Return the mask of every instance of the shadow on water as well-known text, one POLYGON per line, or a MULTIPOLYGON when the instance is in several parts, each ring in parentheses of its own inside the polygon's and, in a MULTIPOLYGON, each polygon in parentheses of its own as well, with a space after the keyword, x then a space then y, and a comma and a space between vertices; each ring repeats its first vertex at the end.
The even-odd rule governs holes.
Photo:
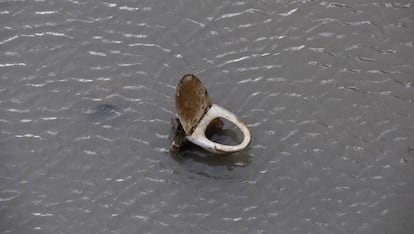
POLYGON ((249 154, 248 149, 241 152, 230 154, 215 154, 208 152, 197 146, 193 145, 188 145, 185 150, 174 156, 171 156, 174 160, 180 164, 180 168, 192 174, 191 178, 204 177, 208 179, 219 180, 231 180, 239 178, 239 176, 231 172, 233 169, 246 167, 252 162, 252 158, 249 154), (223 171, 223 167, 228 169, 223 171))
POLYGON ((124 109, 118 106, 112 104, 104 103, 100 104, 92 103, 83 103, 82 105, 73 109, 75 111, 74 114, 71 118, 73 120, 65 129, 65 135, 72 137, 101 136, 108 139, 114 140, 122 136, 127 128, 128 120, 126 115, 124 109))
POLYGON ((85 111, 88 116, 87 118, 95 124, 106 124, 110 123, 116 119, 118 119, 122 114, 122 109, 114 105, 105 103, 104 104, 100 104, 96 106, 92 109, 88 109, 85 111))
MULTIPOLYGON (((244 167, 248 166, 252 162, 252 158, 249 153, 249 148, 242 151, 230 154, 216 154, 206 151, 200 147, 191 143, 187 143, 178 153, 172 156, 175 160, 181 164, 184 164, 188 162, 195 162, 207 165, 213 167, 226 167, 229 171, 237 167, 244 167)), ((207 134, 207 137, 211 140, 223 144, 234 144, 239 141, 241 137, 240 134, 232 129, 223 129, 207 134)))
POLYGON ((251 163, 252 157, 248 154, 247 150, 241 152, 229 154, 215 154, 208 152, 197 146, 191 145, 192 146, 187 146, 185 150, 172 158, 181 163, 185 162, 185 161, 189 160, 206 164, 210 166, 224 166, 228 168, 228 169, 232 169, 236 167, 243 167, 247 166, 251 163))

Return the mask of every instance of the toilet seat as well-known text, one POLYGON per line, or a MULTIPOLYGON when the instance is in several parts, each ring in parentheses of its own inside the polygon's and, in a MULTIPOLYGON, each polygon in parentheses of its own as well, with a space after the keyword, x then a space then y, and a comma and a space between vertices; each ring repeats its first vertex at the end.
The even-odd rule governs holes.
POLYGON ((189 141, 209 151, 215 153, 229 153, 238 151, 242 150, 248 146, 251 140, 251 134, 246 124, 239 119, 236 115, 225 109, 215 104, 213 104, 197 125, 191 135, 185 136, 189 141), (241 131, 243 135, 243 140, 240 144, 236 145, 224 145, 210 140, 206 137, 205 132, 207 127, 210 123, 213 120, 218 117, 226 119, 231 122, 238 127, 241 131))

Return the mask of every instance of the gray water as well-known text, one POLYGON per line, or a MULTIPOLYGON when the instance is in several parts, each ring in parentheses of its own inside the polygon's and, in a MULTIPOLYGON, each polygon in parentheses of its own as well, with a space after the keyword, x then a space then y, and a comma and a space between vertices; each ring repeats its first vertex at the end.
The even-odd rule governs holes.
POLYGON ((186 0, 164 1, 18 1, 0 0, 0 233, 392 233, 414 233, 414 87, 414 14, 412 1, 341 1, 335 2, 311 0, 293 1, 196 1, 186 0), (193 146, 174 158, 169 155, 170 119, 175 116, 174 93, 179 80, 185 73, 194 73, 204 82, 213 101, 237 114, 246 122, 252 131, 253 141, 247 150, 232 155, 214 156, 193 146))

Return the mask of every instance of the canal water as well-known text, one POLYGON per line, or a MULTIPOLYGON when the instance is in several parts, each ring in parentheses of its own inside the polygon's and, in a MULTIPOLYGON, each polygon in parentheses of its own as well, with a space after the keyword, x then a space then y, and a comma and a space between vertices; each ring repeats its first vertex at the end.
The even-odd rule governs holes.
MULTIPOLYGON (((412 0, 384 1, 358 0, 332 2, 315 0, 199 1, 184 0, 162 1, 96 1, 0 0, 0 233, 345 233, 414 233, 414 62, 414 15, 412 0), (175 157, 170 157, 171 118, 175 117, 175 88, 181 77, 188 73, 196 74, 207 88, 213 102, 235 113, 247 123, 254 137, 248 149, 231 155, 213 155, 195 147, 190 147, 175 157)), ((229 130, 226 137, 236 135, 229 130)))

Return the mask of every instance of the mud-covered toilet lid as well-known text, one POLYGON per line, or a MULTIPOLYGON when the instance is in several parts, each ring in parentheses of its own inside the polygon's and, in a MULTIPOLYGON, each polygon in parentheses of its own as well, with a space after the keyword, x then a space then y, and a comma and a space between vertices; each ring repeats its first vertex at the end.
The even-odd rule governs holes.
POLYGON ((200 80, 194 75, 190 74, 183 76, 177 86, 175 99, 176 105, 176 111, 186 134, 191 135, 195 128, 208 110, 213 105, 206 89, 200 80))

